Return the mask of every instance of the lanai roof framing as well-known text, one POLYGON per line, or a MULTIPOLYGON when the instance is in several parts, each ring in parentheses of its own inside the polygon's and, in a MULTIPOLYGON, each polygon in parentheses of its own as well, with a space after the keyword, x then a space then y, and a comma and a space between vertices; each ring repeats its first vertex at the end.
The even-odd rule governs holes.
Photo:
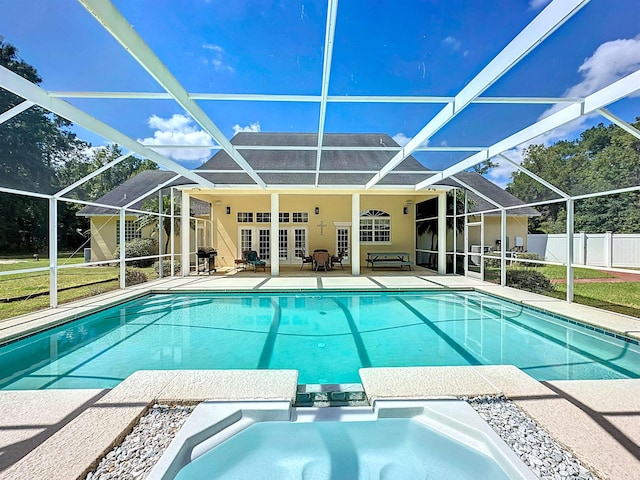
POLYGON ((437 114, 408 142, 406 146, 389 161, 366 185, 367 190, 373 186, 425 142, 459 113, 474 99, 487 89, 552 33, 578 11, 587 4, 589 0, 569 0, 562 2, 553 2, 548 6, 528 25, 488 64, 437 114))
POLYGON ((102 0, 78 0, 131 55, 183 109, 227 152, 260 187, 267 187, 264 182, 226 138, 222 132, 197 103, 190 99, 186 90, 161 61, 158 57, 110 1, 102 0))

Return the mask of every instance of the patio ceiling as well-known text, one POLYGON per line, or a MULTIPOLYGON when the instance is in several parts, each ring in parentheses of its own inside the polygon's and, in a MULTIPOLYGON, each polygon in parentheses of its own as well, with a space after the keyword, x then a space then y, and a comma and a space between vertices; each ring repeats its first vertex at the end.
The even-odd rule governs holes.
MULTIPOLYGON (((155 87, 148 90, 126 90, 121 87, 110 90, 59 88, 37 86, 0 66, 0 86, 26 100, 5 112, 0 112, 0 124, 13 118, 36 104, 67 119, 77 125, 127 149, 128 153, 113 164, 132 154, 146 158, 206 189, 230 188, 223 183, 213 183, 206 174, 163 152, 204 148, 210 151, 223 150, 249 178, 254 188, 267 190, 284 188, 282 184, 271 184, 265 180, 267 174, 287 171, 259 172, 245 159, 246 152, 252 150, 315 151, 315 168, 308 170, 310 181, 295 188, 319 189, 324 153, 334 150, 373 150, 387 152, 389 159, 379 170, 370 172, 369 179, 351 187, 363 191, 383 187, 382 180, 390 173, 402 173, 399 167, 411 155, 443 153, 457 154, 455 161, 425 179, 416 180, 412 187, 417 191, 423 190, 489 159, 505 159, 506 152, 546 133, 583 117, 596 114, 640 138, 640 132, 606 107, 631 97, 640 89, 640 69, 582 96, 499 96, 483 95, 558 30, 564 27, 577 13, 590 8, 589 0, 555 0, 538 13, 532 12, 528 23, 486 63, 474 65, 476 75, 468 74, 463 87, 448 86, 442 95, 414 94, 404 91, 373 95, 346 91, 340 86, 345 74, 345 51, 356 59, 361 52, 356 49, 340 48, 354 41, 350 34, 336 29, 342 21, 348 26, 356 21, 345 5, 346 14, 343 19, 337 0, 316 3, 317 10, 324 5, 324 34, 316 36, 322 55, 321 68, 303 68, 302 74, 316 76, 317 91, 309 93, 273 91, 248 93, 221 91, 214 86, 206 91, 193 90, 187 84, 195 84, 189 76, 173 74, 177 60, 163 53, 161 41, 153 38, 154 47, 144 39, 154 27, 145 17, 133 14, 134 8, 125 2, 101 0, 78 0, 78 4, 88 12, 86 28, 96 35, 109 35, 118 42, 129 62, 134 61, 153 80, 155 87), (316 133, 316 143, 304 146, 234 144, 220 126, 215 107, 221 102, 236 104, 238 110, 258 103, 270 105, 281 116, 286 116, 286 104, 302 110, 312 108, 316 122, 315 130, 307 128, 304 133, 316 133), (387 105, 399 113, 421 108, 421 119, 404 145, 358 146, 325 144, 325 132, 336 133, 329 119, 328 109, 357 109, 351 114, 354 119, 372 105, 387 105), (96 102, 122 101, 145 114, 159 104, 169 102, 188 115, 209 138, 207 144, 179 143, 164 144, 140 139, 142 135, 119 125, 121 118, 112 122, 102 120, 96 102), (465 144, 465 135, 451 143, 429 144, 435 135, 472 107, 505 106, 550 106, 554 109, 545 118, 537 114, 524 119, 516 131, 506 131, 491 142, 465 144), (142 101, 154 107, 140 107, 142 101), (333 89, 335 77, 339 85, 333 89)), ((184 25, 176 24, 176 31, 167 33, 167 42, 178 41, 176 35, 184 25)), ((552 180, 531 176, 564 197, 552 184, 552 180)), ((87 176, 59 192, 58 197, 93 176, 87 176)), ((132 85, 150 85, 149 81, 135 79, 121 82, 132 85)), ((216 44, 201 44, 221 56, 222 48, 216 44)), ((357 124, 358 131, 371 133, 364 124, 357 124)), ((242 28, 241 24, 229 24, 228 29, 242 28)), ((305 8, 303 4, 300 16, 304 24, 305 8)), ((529 173, 517 164, 513 167, 529 173)), ((65 8, 78 8, 74 3, 65 8)), ((148 192, 160 187, 153 185, 148 192)))

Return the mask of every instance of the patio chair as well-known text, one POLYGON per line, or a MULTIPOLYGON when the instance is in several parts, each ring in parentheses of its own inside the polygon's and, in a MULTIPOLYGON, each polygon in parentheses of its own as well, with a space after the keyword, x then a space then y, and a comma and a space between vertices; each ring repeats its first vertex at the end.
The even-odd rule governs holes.
POLYGON ((304 250, 296 250, 296 256, 300 258, 302 263, 300 269, 301 271, 306 263, 311 264, 313 270, 313 258, 311 255, 307 256, 305 255, 304 250))
POLYGON ((330 261, 331 257, 328 252, 324 251, 320 251, 313 254, 313 259, 315 266, 315 272, 320 268, 324 268, 325 271, 328 271, 330 268, 330 261))
POLYGON ((247 264, 253 265, 255 271, 257 271, 257 268, 262 268, 266 273, 266 262, 260 259, 256 251, 251 250, 246 252, 246 256, 247 264))
POLYGON ((332 266, 335 264, 339 264, 341 267, 341 269, 344 269, 342 262, 343 259, 345 255, 345 251, 343 250, 342 249, 336 257, 335 255, 331 257, 331 262, 332 266))

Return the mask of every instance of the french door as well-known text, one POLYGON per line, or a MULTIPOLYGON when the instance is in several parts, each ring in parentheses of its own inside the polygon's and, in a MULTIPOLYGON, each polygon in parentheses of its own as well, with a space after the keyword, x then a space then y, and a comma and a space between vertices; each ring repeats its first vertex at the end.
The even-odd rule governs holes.
MULTIPOLYGON (((294 264, 300 261, 299 256, 297 252, 305 252, 308 256, 308 236, 307 227, 285 227, 279 229, 278 242, 279 260, 280 264, 294 264)), ((259 227, 240 227, 238 242, 240 259, 243 252, 249 250, 255 250, 261 259, 269 262, 271 245, 270 229, 259 227)))

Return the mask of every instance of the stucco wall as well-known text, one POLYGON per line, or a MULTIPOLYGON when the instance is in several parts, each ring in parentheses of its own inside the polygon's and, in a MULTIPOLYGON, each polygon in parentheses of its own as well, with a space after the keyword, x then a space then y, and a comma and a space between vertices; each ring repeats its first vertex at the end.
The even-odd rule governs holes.
MULTIPOLYGON (((282 223, 279 228, 306 227, 308 236, 308 252, 324 247, 333 254, 337 251, 336 238, 336 223, 348 223, 352 221, 351 214, 352 194, 319 195, 307 194, 279 194, 279 211, 291 214, 295 212, 306 212, 310 215, 308 223, 282 223), (319 207, 319 214, 315 214, 315 207, 319 207), (320 223, 325 227, 319 228, 320 223)), ((218 264, 222 266, 233 266, 233 260, 241 256, 239 241, 239 229, 254 227, 262 229, 270 229, 270 223, 255 223, 256 212, 271 212, 271 195, 247 194, 247 195, 211 196, 198 197, 212 204, 214 223, 214 245, 218 251, 218 264), (254 216, 254 223, 237 223, 237 212, 252 212, 254 216), (228 206, 231 213, 225 213, 228 206)), ((381 194, 377 195, 360 195, 360 212, 372 209, 385 211, 391 215, 391 244, 361 244, 361 264, 364 264, 367 251, 406 251, 411 253, 413 261, 414 241, 414 206, 417 200, 415 196, 381 194), (408 208, 407 215, 402 212, 408 199, 413 202, 408 208)), ((300 260, 292 259, 290 264, 298 264, 300 260)))
MULTIPOLYGON (((91 261, 97 261, 114 260, 113 254, 117 246, 117 241, 119 216, 93 216, 90 221, 91 237, 91 261)), ((157 239, 157 232, 154 232, 153 225, 142 229, 142 238, 152 237, 157 239)), ((174 252, 179 254, 181 246, 180 234, 175 236, 174 252)), ((195 236, 192 229, 190 237, 191 249, 193 252, 195 248, 195 236)), ((135 220, 136 216, 127 216, 125 220, 135 220)), ((163 231, 163 249, 166 242, 163 231)))

